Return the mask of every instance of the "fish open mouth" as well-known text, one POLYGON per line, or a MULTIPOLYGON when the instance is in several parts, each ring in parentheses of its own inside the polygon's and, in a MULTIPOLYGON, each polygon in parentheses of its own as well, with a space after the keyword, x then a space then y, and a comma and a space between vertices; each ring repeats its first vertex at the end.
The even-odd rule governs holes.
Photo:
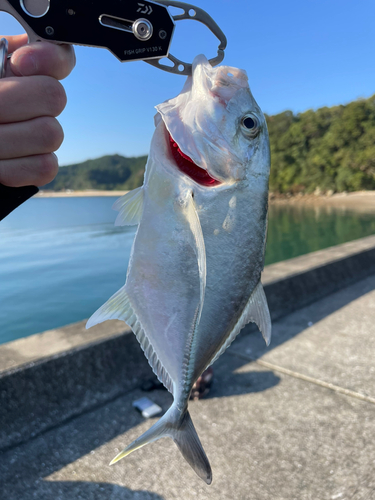
POLYGON ((209 175, 207 171, 198 166, 185 154, 181 150, 170 134, 169 134, 169 142, 171 153, 179 169, 200 185, 213 187, 219 185, 221 182, 213 178, 209 175))

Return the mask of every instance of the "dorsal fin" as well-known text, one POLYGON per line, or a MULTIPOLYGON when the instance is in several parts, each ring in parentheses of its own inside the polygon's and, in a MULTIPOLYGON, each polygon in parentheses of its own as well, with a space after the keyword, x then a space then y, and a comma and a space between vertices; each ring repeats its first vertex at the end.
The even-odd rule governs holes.
POLYGON ((142 215, 143 207, 143 190, 141 186, 127 193, 118 199, 113 205, 113 209, 119 211, 119 213, 116 219, 115 224, 117 226, 130 225, 134 225, 139 224, 142 215))
POLYGON ((236 323, 230 334, 221 348, 210 363, 211 366, 231 344, 244 326, 250 322, 256 323, 263 336, 263 337, 268 347, 271 339, 271 321, 267 301, 262 284, 261 284, 260 280, 252 293, 240 317, 236 323))
POLYGON ((169 392, 173 393, 173 383, 168 373, 158 358, 156 353, 145 332, 131 304, 130 299, 125 290, 125 286, 119 290, 102 306, 90 317, 86 325, 87 329, 106 320, 113 319, 118 319, 127 323, 131 328, 136 336, 153 371, 169 392))

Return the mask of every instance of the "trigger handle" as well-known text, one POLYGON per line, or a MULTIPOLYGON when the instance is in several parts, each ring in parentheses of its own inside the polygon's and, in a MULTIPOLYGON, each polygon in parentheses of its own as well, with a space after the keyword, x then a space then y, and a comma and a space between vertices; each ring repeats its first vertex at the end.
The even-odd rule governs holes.
POLYGON ((8 215, 15 209, 30 198, 39 191, 39 188, 35 186, 11 187, 0 184, 0 221, 4 219, 8 215))

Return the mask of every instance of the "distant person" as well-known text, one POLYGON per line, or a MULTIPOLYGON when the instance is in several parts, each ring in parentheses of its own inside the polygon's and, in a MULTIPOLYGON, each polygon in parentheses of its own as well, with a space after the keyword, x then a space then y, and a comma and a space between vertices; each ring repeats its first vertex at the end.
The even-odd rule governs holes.
POLYGON ((66 95, 63 87, 58 81, 68 76, 76 64, 73 46, 45 43, 35 43, 27 46, 27 34, 17 36, 5 36, 9 44, 9 52, 14 54, 8 59, 6 77, 0 80, 0 183, 12 187, 31 185, 41 186, 53 180, 58 173, 58 161, 53 152, 60 147, 64 136, 62 128, 56 118, 66 106, 66 95))

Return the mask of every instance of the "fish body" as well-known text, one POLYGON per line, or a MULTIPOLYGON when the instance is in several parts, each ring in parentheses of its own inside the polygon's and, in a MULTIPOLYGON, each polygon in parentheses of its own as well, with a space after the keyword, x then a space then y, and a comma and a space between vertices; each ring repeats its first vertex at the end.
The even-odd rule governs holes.
POLYGON ((260 277, 263 268, 267 225, 268 180, 270 163, 268 135, 265 119, 251 94, 245 71, 224 66, 212 69, 204 56, 198 56, 193 62, 193 75, 189 77, 180 95, 157 106, 156 128, 152 141, 143 186, 125 195, 114 206, 120 211, 116 224, 139 224, 129 262, 126 284, 89 319, 88 327, 108 319, 122 319, 132 327, 154 372, 174 397, 173 405, 159 421, 115 458, 114 462, 152 441, 168 435, 174 440, 185 458, 200 477, 210 484, 212 477, 211 469, 187 409, 190 392, 201 373, 221 355, 248 322, 255 321, 268 344, 272 327, 260 277))

